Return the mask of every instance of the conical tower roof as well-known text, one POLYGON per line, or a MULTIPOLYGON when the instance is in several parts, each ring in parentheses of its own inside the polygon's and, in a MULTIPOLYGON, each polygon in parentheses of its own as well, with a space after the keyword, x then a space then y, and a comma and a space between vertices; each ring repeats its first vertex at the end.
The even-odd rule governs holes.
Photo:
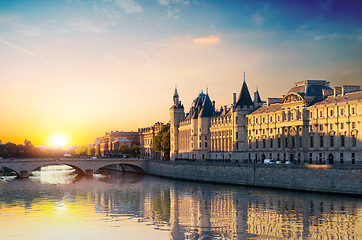
POLYGON ((240 107, 253 105, 253 101, 252 100, 246 83, 244 78, 244 81, 237 101, 236 106, 240 106, 240 107))
POLYGON ((200 113, 200 116, 203 117, 211 117, 214 113, 214 108, 210 99, 207 93, 202 105, 202 109, 200 113))
POLYGON ((262 101, 258 91, 258 88, 255 93, 254 100, 254 102, 258 103, 262 103, 262 101))

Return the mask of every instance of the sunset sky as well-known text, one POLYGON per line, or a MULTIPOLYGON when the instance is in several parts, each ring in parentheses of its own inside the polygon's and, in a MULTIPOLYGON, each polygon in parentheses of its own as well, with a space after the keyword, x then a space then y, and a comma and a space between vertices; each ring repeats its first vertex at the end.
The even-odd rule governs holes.
POLYGON ((0 129, 0 139, 4 143, 8 142, 23 143, 25 138, 38 146, 52 145, 50 139, 54 134, 63 134, 69 137, 69 145, 93 143, 95 138, 103 135, 107 131, 136 131, 140 127, 147 127, 158 121, 169 122, 169 109, 172 104, 172 97, 176 84, 186 112, 197 94, 208 87, 210 97, 218 107, 232 104, 232 93, 240 91, 244 70, 251 95, 257 86, 262 98, 281 96, 292 87, 294 82, 309 79, 328 79, 332 86, 344 84, 361 84, 362 68, 362 1, 353 0, 273 1, 214 1, 192 0, 54 0, 11 1, 0 0, 0 102, 1 106, 0 129))

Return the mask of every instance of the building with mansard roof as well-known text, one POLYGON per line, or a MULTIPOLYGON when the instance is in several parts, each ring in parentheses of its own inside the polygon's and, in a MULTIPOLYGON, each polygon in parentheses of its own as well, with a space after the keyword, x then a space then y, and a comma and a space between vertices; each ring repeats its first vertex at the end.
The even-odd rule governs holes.
POLYGON ((361 101, 362 99, 362 92, 359 86, 344 85, 341 87, 330 88, 329 82, 322 80, 305 80, 307 81, 297 82, 293 88, 281 99, 272 99, 261 107, 247 115, 248 121, 247 127, 248 135, 248 161, 262 162, 266 159, 271 159, 278 160, 282 162, 288 161, 298 163, 304 163, 353 164, 362 162, 362 138, 359 129, 361 129, 362 111, 361 101))
POLYGON ((359 132, 362 112, 361 101, 362 93, 359 86, 344 85, 340 87, 331 88, 326 80, 308 80, 295 83, 294 87, 281 98, 268 98, 265 102, 261 100, 258 90, 254 93, 254 101, 251 97, 244 77, 244 81, 237 99, 233 93, 233 102, 229 107, 225 105, 219 109, 215 109, 215 102, 211 100, 209 95, 202 92, 195 98, 188 113, 185 112, 176 88, 173 98, 173 105, 170 109, 171 120, 170 124, 171 160, 182 159, 223 161, 262 162, 266 159, 272 159, 284 162, 306 163, 353 164, 362 161, 361 149, 362 138, 359 132))

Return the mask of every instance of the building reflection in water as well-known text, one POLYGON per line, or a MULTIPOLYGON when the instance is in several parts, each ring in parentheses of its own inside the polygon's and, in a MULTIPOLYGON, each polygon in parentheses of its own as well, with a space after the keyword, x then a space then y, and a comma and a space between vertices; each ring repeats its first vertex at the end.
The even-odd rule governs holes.
POLYGON ((231 189, 200 187, 181 188, 174 186, 169 188, 169 199, 166 190, 146 193, 143 218, 150 219, 154 222, 167 220, 165 209, 170 206, 169 212, 170 235, 171 239, 253 239, 257 238, 294 239, 361 239, 362 234, 361 205, 360 199, 307 193, 284 192, 269 190, 255 190, 235 187, 231 189), (160 205, 162 208, 162 215, 160 215, 160 205))
MULTIPOLYGON (((127 219, 134 219, 138 225, 152 227, 153 231, 165 233, 169 232, 169 239, 184 239, 362 239, 362 203, 361 198, 307 193, 247 188, 236 186, 218 185, 168 180, 147 176, 127 174, 110 175, 106 173, 102 173, 90 179, 84 178, 69 184, 61 181, 61 185, 53 186, 54 180, 48 181, 36 179, 26 181, 16 180, 9 182, 2 182, 0 186, 0 213, 23 206, 25 211, 16 215, 26 214, 30 216, 34 209, 48 209, 50 216, 44 215, 44 219, 54 215, 53 211, 74 211, 76 216, 83 212, 89 212, 86 216, 87 221, 94 218, 93 222, 108 224, 112 227, 116 226, 121 227, 121 222, 127 219)), ((119 234, 115 228, 106 228, 106 231, 119 234)), ((62 215, 64 223, 70 221, 62 215)), ((88 232, 95 229, 88 226, 88 232)), ((89 225, 80 225, 84 228, 89 225)))

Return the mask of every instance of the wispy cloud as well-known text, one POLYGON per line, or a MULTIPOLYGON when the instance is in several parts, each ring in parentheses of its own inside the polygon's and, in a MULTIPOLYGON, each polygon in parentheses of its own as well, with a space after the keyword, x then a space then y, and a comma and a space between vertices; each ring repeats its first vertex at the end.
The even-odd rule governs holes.
POLYGON ((44 58, 39 55, 36 54, 32 52, 20 47, 8 42, 1 38, 0 37, 0 42, 8 46, 25 53, 30 55, 52 66, 64 72, 68 72, 65 69, 44 58))
POLYGON ((167 9, 167 13, 166 17, 162 17, 159 19, 164 20, 168 20, 172 19, 174 20, 179 19, 178 13, 178 9, 173 10, 169 9, 167 9))
POLYGON ((219 43, 221 39, 220 40, 220 36, 216 35, 210 35, 206 37, 194 38, 193 41, 194 43, 199 44, 209 44, 207 45, 213 44, 217 44, 219 43))
POLYGON ((162 7, 167 7, 166 13, 166 17, 162 17, 159 19, 164 20, 175 20, 180 18, 178 14, 179 12, 179 6, 182 5, 188 5, 189 3, 189 1, 183 0, 158 0, 159 5, 164 6, 162 7))
POLYGON ((114 0, 110 2, 114 2, 113 3, 120 6, 126 15, 127 14, 139 13, 143 11, 142 7, 139 5, 133 0, 114 0))
POLYGON ((189 1, 183 0, 158 0, 158 3, 163 6, 169 6, 171 4, 181 4, 185 5, 189 4, 189 1))
POLYGON ((360 44, 362 37, 360 33, 354 34, 347 34, 333 33, 331 34, 314 35, 313 40, 317 41, 330 40, 335 40, 342 39, 355 41, 360 44))

